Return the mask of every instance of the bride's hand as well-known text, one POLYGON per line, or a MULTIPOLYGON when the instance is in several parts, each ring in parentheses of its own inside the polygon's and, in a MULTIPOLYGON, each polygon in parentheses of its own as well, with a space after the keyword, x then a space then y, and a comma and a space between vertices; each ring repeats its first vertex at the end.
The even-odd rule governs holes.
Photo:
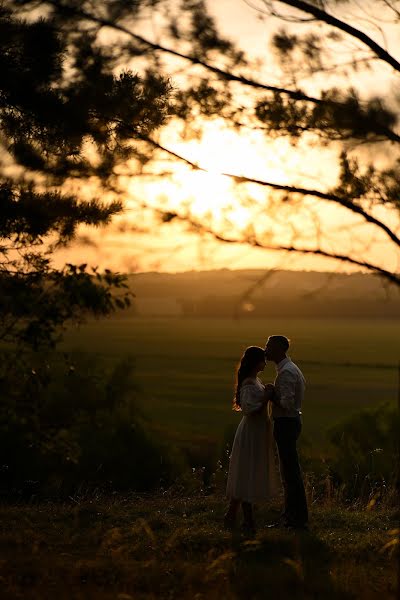
POLYGON ((273 384, 269 383, 264 386, 264 396, 267 401, 272 400, 273 397, 275 392, 275 387, 273 384))

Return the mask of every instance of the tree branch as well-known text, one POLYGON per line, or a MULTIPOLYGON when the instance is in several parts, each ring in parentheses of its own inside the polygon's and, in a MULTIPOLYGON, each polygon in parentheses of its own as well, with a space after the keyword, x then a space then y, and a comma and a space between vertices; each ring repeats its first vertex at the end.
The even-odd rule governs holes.
MULTIPOLYGON (((383 230, 387 235, 396 245, 400 247, 400 238, 383 222, 366 212, 362 207, 336 195, 315 190, 269 182, 231 173, 222 172, 221 175, 228 177, 239 183, 252 183, 288 193, 295 193, 304 196, 310 196, 331 202, 334 202, 355 213, 360 215, 368 222, 383 230)), ((156 148, 185 163, 193 169, 208 173, 206 169, 160 144, 151 138, 146 137, 142 139, 156 148)))
MULTIPOLYGON (((285 88, 270 85, 239 75, 234 74, 224 70, 196 57, 185 54, 171 48, 152 42, 145 38, 133 32, 127 28, 110 20, 97 16, 75 6, 71 7, 58 0, 44 0, 44 4, 50 5, 61 11, 71 13, 96 23, 102 26, 111 28, 125 34, 151 49, 168 54, 202 67, 210 72, 214 73, 222 79, 228 81, 236 82, 246 86, 286 96, 296 101, 301 101, 311 103, 315 105, 330 105, 340 107, 342 103, 310 96, 299 90, 292 90, 285 88)), ((375 131, 385 136, 390 140, 399 143, 400 141, 400 135, 380 123, 376 123, 375 131)))
POLYGON ((369 48, 382 60, 391 66, 397 71, 400 72, 400 63, 389 53, 366 34, 356 28, 326 12, 326 11, 318 7, 303 0, 278 0, 278 2, 294 7, 301 11, 312 15, 323 22, 343 31, 360 41, 369 48))
POLYGON ((390 9, 394 12, 397 17, 400 18, 400 11, 395 8, 388 0, 383 0, 384 4, 390 9))
MULTIPOLYGON (((194 227, 198 232, 210 234, 215 239, 222 242, 232 244, 247 244, 253 247, 267 250, 291 252, 302 254, 312 254, 334 259, 368 269, 380 275, 395 285, 400 287, 400 276, 369 262, 356 259, 342 254, 325 251, 319 248, 312 249, 310 248, 300 248, 293 246, 278 246, 268 245, 261 242, 254 238, 249 240, 249 238, 241 240, 235 238, 231 238, 216 232, 212 229, 204 226, 204 224, 195 220, 188 215, 181 215, 177 213, 157 208, 150 207, 162 217, 168 217, 168 222, 175 219, 186 223, 194 227)), ((148 208, 147 204, 142 206, 148 208)))
POLYGON ((103 26, 112 28, 125 34, 154 50, 161 51, 192 63, 192 64, 201 66, 226 80, 235 81, 253 87, 283 94, 297 100, 306 100, 318 104, 323 103, 323 100, 309 96, 298 90, 291 90, 265 84, 252 79, 230 73, 201 60, 197 57, 191 56, 150 41, 135 33, 123 26, 109 20, 97 16, 75 7, 70 7, 63 5, 63 3, 56 0, 45 0, 44 3, 52 5, 59 9, 74 13, 103 26))
POLYGON ((57 0, 44 0, 43 4, 48 4, 62 11, 75 14, 105 27, 109 27, 125 34, 153 50, 163 52, 192 63, 203 67, 209 71, 214 73, 223 79, 230 81, 238 82, 251 87, 277 93, 283 94, 296 100, 302 100, 320 104, 324 102, 323 100, 309 96, 298 90, 291 90, 284 88, 268 85, 246 77, 230 73, 218 67, 212 65, 194 56, 187 55, 171 48, 152 42, 133 32, 127 28, 108 19, 103 18, 76 7, 70 7, 57 0))

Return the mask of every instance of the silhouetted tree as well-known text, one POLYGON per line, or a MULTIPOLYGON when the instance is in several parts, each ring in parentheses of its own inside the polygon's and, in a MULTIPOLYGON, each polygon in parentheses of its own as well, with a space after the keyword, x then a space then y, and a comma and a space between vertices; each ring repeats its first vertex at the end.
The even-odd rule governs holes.
MULTIPOLYGON (((323 149, 332 144, 337 154, 337 180, 334 185, 328 180, 313 188, 254 179, 241 172, 227 173, 242 189, 248 203, 252 202, 250 183, 271 190, 283 202, 311 198, 320 203, 334 204, 356 215, 387 240, 387 252, 398 252, 400 242, 397 230, 400 190, 399 162, 398 99, 395 94, 387 95, 390 84, 397 85, 400 63, 375 37, 399 22, 399 3, 394 0, 374 0, 360 7, 365 14, 358 15, 348 10, 352 4, 349 0, 303 1, 258 0, 250 5, 262 18, 273 25, 270 52, 256 60, 249 49, 240 47, 226 39, 209 13, 204 0, 142 2, 119 0, 99 2, 64 0, 45 0, 34 3, 22 0, 13 4, 27 10, 40 6, 71 41, 84 32, 99 40, 106 31, 111 36, 100 45, 99 52, 111 54, 117 65, 138 59, 150 69, 176 77, 176 89, 169 110, 170 117, 183 123, 184 136, 201 135, 202 125, 209 119, 219 119, 244 134, 255 129, 265 134, 265 140, 285 136, 294 144, 307 141, 323 149), (150 36, 140 24, 139 7, 151 10, 158 18, 153 20, 158 36, 150 36), (382 74, 384 68, 386 86, 365 86, 365 80, 382 74), (389 209, 394 218, 389 220, 379 212, 382 207, 389 209), (274 65, 274 80, 270 71, 266 67, 274 65)), ((299 247, 295 230, 290 244, 284 244, 270 231, 251 230, 238 233, 225 222, 223 229, 194 217, 188 209, 174 213, 161 206, 159 212, 166 223, 180 218, 198 232, 206 232, 219 240, 231 243, 247 243, 256 247, 325 256, 370 269, 399 286, 400 280, 396 269, 390 270, 369 258, 367 246, 363 255, 331 247, 325 233, 315 227, 315 242, 306 247, 299 247)), ((141 134, 143 154, 148 158, 170 157, 172 162, 181 161, 194 170, 203 167, 164 145, 149 130, 141 134)), ((147 173, 166 175, 157 162, 148 162, 147 173)), ((267 199, 264 207, 254 205, 255 216, 270 209, 267 199)), ((132 124, 123 117, 120 121, 130 130, 132 124)))
POLYGON ((107 271, 101 274, 84 263, 56 269, 52 256, 55 249, 68 243, 81 225, 97 227, 107 224, 122 208, 121 202, 106 195, 111 190, 114 171, 120 162, 134 156, 140 165, 145 159, 137 144, 143 136, 148 136, 166 120, 170 88, 165 78, 150 71, 141 76, 128 69, 116 71, 112 51, 99 44, 95 32, 89 27, 75 30, 68 16, 58 18, 47 13, 36 3, 27 3, 28 12, 24 12, 24 2, 3 2, 0 8, 0 341, 25 343, 34 348, 55 343, 62 327, 69 321, 89 314, 102 315, 128 304, 130 295, 123 276, 107 271))

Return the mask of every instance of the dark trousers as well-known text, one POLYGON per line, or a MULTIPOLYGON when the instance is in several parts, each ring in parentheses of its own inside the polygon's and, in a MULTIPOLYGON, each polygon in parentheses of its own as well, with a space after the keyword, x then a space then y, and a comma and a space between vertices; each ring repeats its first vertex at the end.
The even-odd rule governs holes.
POLYGON ((301 525, 306 524, 308 520, 308 513, 307 504, 301 470, 299 463, 296 442, 301 432, 302 426, 300 418, 282 417, 274 418, 274 437, 277 445, 279 456, 281 477, 284 489, 285 499, 285 509, 284 514, 286 519, 290 524, 301 525))

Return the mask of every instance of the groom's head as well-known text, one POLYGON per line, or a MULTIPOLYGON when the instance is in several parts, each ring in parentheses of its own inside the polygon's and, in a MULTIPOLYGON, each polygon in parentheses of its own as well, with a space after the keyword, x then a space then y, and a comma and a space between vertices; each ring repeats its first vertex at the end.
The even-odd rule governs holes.
POLYGON ((289 339, 284 336, 280 335, 273 335, 268 338, 265 349, 265 357, 267 361, 272 361, 277 363, 284 359, 289 348, 289 339))

